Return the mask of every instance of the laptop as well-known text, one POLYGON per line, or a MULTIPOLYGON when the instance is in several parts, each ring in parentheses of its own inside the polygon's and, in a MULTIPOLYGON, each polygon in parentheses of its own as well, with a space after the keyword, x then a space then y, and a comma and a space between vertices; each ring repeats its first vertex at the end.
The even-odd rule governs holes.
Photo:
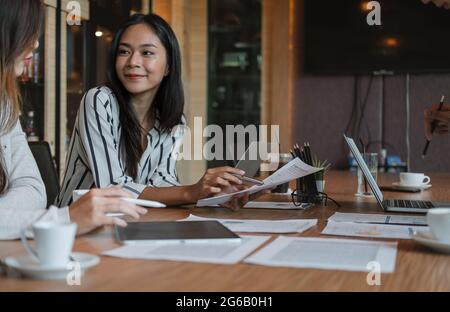
POLYGON ((118 242, 129 245, 145 245, 157 243, 159 244, 178 243, 241 243, 241 237, 234 233, 217 221, 162 221, 140 222, 130 222, 126 228, 115 226, 115 235, 118 242))
POLYGON ((362 156, 357 147, 353 139, 344 135, 344 137, 358 165, 365 177, 377 201, 384 211, 395 212, 427 213, 429 209, 433 208, 444 207, 450 207, 450 202, 423 201, 419 200, 406 200, 396 199, 384 200, 383 195, 380 189, 364 161, 362 156))

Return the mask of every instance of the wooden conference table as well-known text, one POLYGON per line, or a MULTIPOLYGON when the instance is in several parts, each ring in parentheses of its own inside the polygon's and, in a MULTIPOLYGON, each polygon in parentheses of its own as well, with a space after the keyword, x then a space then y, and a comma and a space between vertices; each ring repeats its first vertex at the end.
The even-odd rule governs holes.
MULTIPOLYGON (((433 252, 411 240, 399 240, 395 272, 391 274, 381 274, 381 286, 368 286, 366 282, 367 273, 330 270, 286 268, 271 267, 241 263, 233 265, 224 265, 173 261, 129 260, 101 256, 100 264, 90 269, 82 278, 80 286, 68 286, 65 281, 43 281, 0 276, 0 291, 237 291, 241 292, 246 291, 450 291, 450 256, 433 252)), ((364 199, 355 197, 356 183, 356 174, 335 171, 327 174, 325 191, 343 206, 339 208, 329 201, 327 207, 318 205, 305 211, 299 210, 286 211, 262 209, 243 209, 238 212, 232 212, 224 208, 179 208, 153 209, 145 216, 145 220, 176 220, 185 218, 191 213, 199 216, 223 218, 266 219, 271 220, 297 218, 318 218, 318 225, 301 234, 292 234, 293 236, 328 237, 320 234, 326 223, 327 218, 335 212, 384 213, 373 199, 364 199)), ((431 174, 432 188, 417 194, 405 193, 385 193, 385 198, 395 198, 450 200, 450 174, 431 174)), ((105 228, 94 233, 76 239, 74 251, 98 254, 118 246, 113 239, 111 228, 105 228)), ((1 241, 0 246, 0 258, 24 253, 19 241, 1 241)), ((393 174, 379 174, 379 185, 387 185, 398 178, 393 174)), ((275 195, 267 195, 263 200, 289 200, 291 196, 275 195)))

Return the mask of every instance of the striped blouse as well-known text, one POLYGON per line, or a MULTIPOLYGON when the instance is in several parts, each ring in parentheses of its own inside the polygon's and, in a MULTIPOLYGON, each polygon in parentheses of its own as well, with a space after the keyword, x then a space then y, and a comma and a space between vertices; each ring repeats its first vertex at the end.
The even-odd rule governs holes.
POLYGON ((73 191, 79 189, 89 189, 95 187, 101 188, 113 185, 120 185, 131 193, 137 198, 144 189, 149 186, 166 187, 179 185, 176 169, 176 160, 178 156, 185 128, 184 117, 181 124, 175 127, 169 132, 163 132, 159 130, 159 122, 156 118, 154 127, 147 133, 148 143, 138 165, 138 175, 136 180, 127 175, 124 161, 119 150, 121 131, 121 125, 119 121, 119 104, 111 89, 104 86, 91 89, 84 96, 81 102, 71 139, 66 160, 66 167, 60 193, 54 203, 59 206, 69 205, 73 202, 72 195, 73 191))

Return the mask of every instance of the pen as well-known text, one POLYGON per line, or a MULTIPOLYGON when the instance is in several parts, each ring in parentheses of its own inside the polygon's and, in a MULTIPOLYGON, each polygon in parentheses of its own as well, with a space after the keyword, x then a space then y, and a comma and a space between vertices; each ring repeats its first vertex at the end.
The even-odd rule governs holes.
MULTIPOLYGON (((427 139, 422 155, 422 158, 425 158, 430 142, 431 141, 427 139)), ((434 131, 436 127, 438 122, 435 120, 433 120, 431 124, 431 133, 433 134, 434 131)), ((446 96, 442 95, 438 110, 439 111, 441 111, 444 103, 445 97, 446 96)))
POLYGON ((262 181, 245 176, 243 176, 236 174, 231 174, 233 175, 244 181, 252 183, 258 185, 263 185, 264 183, 262 181))
POLYGON ((296 157, 297 157, 291 149, 290 152, 290 153, 294 160, 296 157))
POLYGON ((312 158, 310 148, 309 142, 306 142, 304 145, 305 154, 307 162, 308 165, 312 166, 312 158))

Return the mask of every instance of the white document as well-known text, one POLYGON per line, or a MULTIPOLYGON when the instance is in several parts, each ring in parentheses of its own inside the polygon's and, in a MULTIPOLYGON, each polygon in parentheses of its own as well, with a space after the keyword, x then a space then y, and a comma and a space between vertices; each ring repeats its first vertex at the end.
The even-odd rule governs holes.
POLYGON ((317 219, 299 219, 277 220, 256 220, 234 219, 220 219, 199 217, 191 214, 189 217, 179 221, 197 221, 216 220, 233 232, 242 232, 265 233, 301 233, 317 224, 317 219))
POLYGON ((384 242, 357 240, 316 238, 291 237, 281 236, 262 249, 245 260, 246 263, 274 266, 302 268, 313 268, 358 271, 370 271, 374 270, 374 261, 378 262, 380 271, 384 273, 390 273, 394 271, 395 267, 397 248, 397 242, 384 242))
POLYGON ((418 226, 396 225, 374 224, 369 224, 346 222, 336 222, 328 220, 327 226, 325 228, 322 232, 322 234, 332 235, 349 236, 380 238, 406 239, 410 239, 410 237, 415 231, 420 232, 429 232, 430 230, 428 226, 418 226))
POLYGON ((205 262, 209 263, 228 264, 233 264, 237 263, 260 246, 270 238, 270 236, 241 236, 242 240, 240 244, 221 243, 191 244, 165 244, 142 246, 128 245, 104 252, 103 255, 108 256, 130 259, 170 260, 177 261, 205 262))
POLYGON ((349 213, 342 213, 336 212, 327 220, 337 222, 348 222, 363 223, 386 224, 409 225, 427 225, 426 218, 425 216, 417 216, 395 215, 371 214, 349 213))
POLYGON ((250 201, 242 208, 271 209, 292 210, 304 209, 308 208, 312 206, 312 204, 308 203, 303 203, 299 206, 294 205, 292 202, 276 202, 256 201, 250 201))
POLYGON ((230 193, 208 198, 202 199, 196 202, 198 207, 211 206, 228 202, 233 196, 247 193, 252 194, 263 190, 272 188, 295 179, 303 177, 324 169, 322 168, 317 168, 310 166, 302 161, 298 158, 295 158, 272 174, 272 175, 263 180, 264 184, 259 186, 253 186, 247 189, 236 192, 230 193))

